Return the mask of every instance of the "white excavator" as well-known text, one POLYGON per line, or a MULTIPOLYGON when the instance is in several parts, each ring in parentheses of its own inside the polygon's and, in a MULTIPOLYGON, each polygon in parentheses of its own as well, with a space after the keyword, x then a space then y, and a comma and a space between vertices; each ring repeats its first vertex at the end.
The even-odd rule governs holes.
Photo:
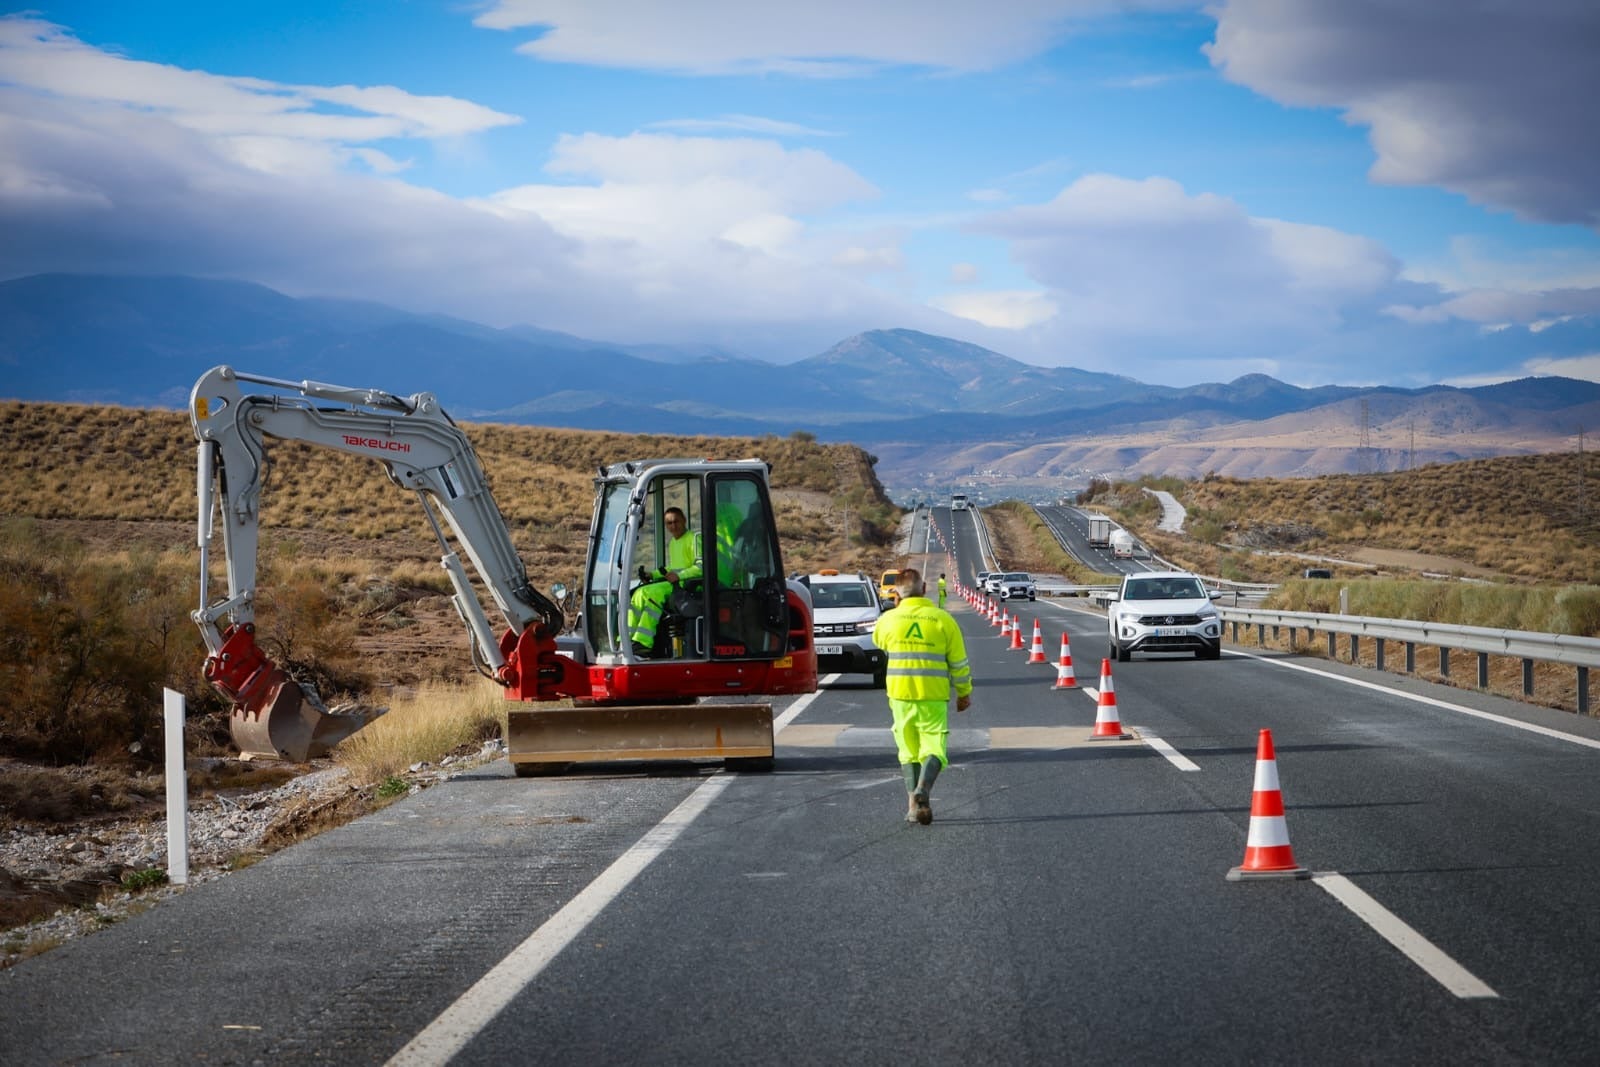
POLYGON ((803 584, 785 578, 768 483, 768 464, 759 460, 668 459, 617 463, 599 469, 576 630, 563 634, 564 587, 553 586, 549 597, 532 586, 470 441, 430 392, 403 397, 379 390, 262 377, 219 365, 198 379, 189 402, 198 448, 200 607, 193 614, 208 649, 204 677, 233 704, 229 729, 243 757, 304 761, 321 756, 372 720, 369 716, 329 712, 316 692, 276 665, 256 642, 257 552, 268 439, 297 441, 378 460, 396 486, 415 492, 440 546, 456 609, 467 626, 472 662, 519 704, 508 708, 507 752, 518 776, 558 773, 576 762, 719 758, 734 768, 768 771, 774 758, 772 705, 749 697, 813 692, 817 677, 809 596, 803 584), (701 578, 674 587, 648 649, 633 639, 628 618, 632 591, 668 569, 667 510, 681 510, 704 550, 701 578), (210 596, 208 549, 220 518, 226 562, 227 596, 210 596), (461 558, 463 554, 507 626, 497 639, 461 558))

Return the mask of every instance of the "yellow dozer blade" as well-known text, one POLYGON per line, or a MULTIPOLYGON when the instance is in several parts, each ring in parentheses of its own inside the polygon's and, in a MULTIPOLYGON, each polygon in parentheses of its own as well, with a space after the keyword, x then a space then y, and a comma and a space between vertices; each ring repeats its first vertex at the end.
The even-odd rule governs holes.
POLYGON ((373 715, 331 713, 307 698, 300 685, 274 666, 274 676, 264 690, 258 705, 236 704, 230 717, 230 731, 243 759, 278 759, 300 762, 327 756, 334 745, 373 721, 373 715))
POLYGON ((720 758, 743 770, 771 770, 774 753, 772 705, 768 704, 699 703, 659 706, 516 707, 509 710, 507 746, 512 767, 519 777, 556 773, 575 762, 720 758))

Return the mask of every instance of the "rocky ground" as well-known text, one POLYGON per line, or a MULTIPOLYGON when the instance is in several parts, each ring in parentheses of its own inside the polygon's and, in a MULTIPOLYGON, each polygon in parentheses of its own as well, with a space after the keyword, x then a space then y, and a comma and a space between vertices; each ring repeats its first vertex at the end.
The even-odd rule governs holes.
POLYGON ((0 968, 97 931, 184 892, 188 887, 219 879, 284 846, 368 812, 393 797, 416 791, 503 755, 498 739, 474 754, 446 756, 438 765, 418 764, 401 777, 405 787, 380 791, 353 785, 346 768, 324 761, 305 765, 301 772, 269 788, 222 791, 190 802, 188 816, 189 875, 186 887, 166 883, 168 852, 165 800, 154 801, 128 813, 61 824, 11 819, 0 827, 0 968))

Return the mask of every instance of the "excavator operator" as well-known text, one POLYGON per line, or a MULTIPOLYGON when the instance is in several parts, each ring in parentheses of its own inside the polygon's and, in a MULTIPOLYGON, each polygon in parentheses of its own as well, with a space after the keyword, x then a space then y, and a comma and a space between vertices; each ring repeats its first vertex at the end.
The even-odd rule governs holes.
POLYGON ((652 657, 657 633, 667 602, 673 591, 701 578, 703 553, 700 535, 688 530, 685 513, 677 507, 668 507, 662 516, 670 540, 667 549, 667 569, 656 571, 655 580, 639 586, 630 599, 628 622, 634 653, 652 657))

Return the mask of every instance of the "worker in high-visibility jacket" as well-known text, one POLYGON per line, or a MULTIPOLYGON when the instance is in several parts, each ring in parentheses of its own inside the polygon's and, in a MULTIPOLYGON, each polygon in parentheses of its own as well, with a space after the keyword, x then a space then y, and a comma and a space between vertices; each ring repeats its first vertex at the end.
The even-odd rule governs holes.
POLYGON ((900 571, 897 587, 900 597, 898 606, 880 615, 872 634, 875 644, 887 654, 886 693, 893 719, 892 730, 908 794, 906 821, 928 825, 932 820, 930 793, 941 770, 947 765, 948 707, 953 687, 958 713, 970 707, 972 682, 963 636, 953 616, 926 599, 926 586, 919 571, 908 569, 900 571))
POLYGON ((947 596, 947 585, 945 573, 941 573, 938 578, 937 583, 937 606, 941 608, 945 608, 947 596))
POLYGON ((669 507, 663 514, 663 521, 670 539, 667 548, 667 567, 657 572, 658 580, 639 586, 630 599, 628 618, 629 631, 634 651, 641 655, 652 656, 660 622, 668 600, 675 588, 680 589, 703 575, 703 555, 700 534, 688 530, 685 513, 677 507, 669 507))

